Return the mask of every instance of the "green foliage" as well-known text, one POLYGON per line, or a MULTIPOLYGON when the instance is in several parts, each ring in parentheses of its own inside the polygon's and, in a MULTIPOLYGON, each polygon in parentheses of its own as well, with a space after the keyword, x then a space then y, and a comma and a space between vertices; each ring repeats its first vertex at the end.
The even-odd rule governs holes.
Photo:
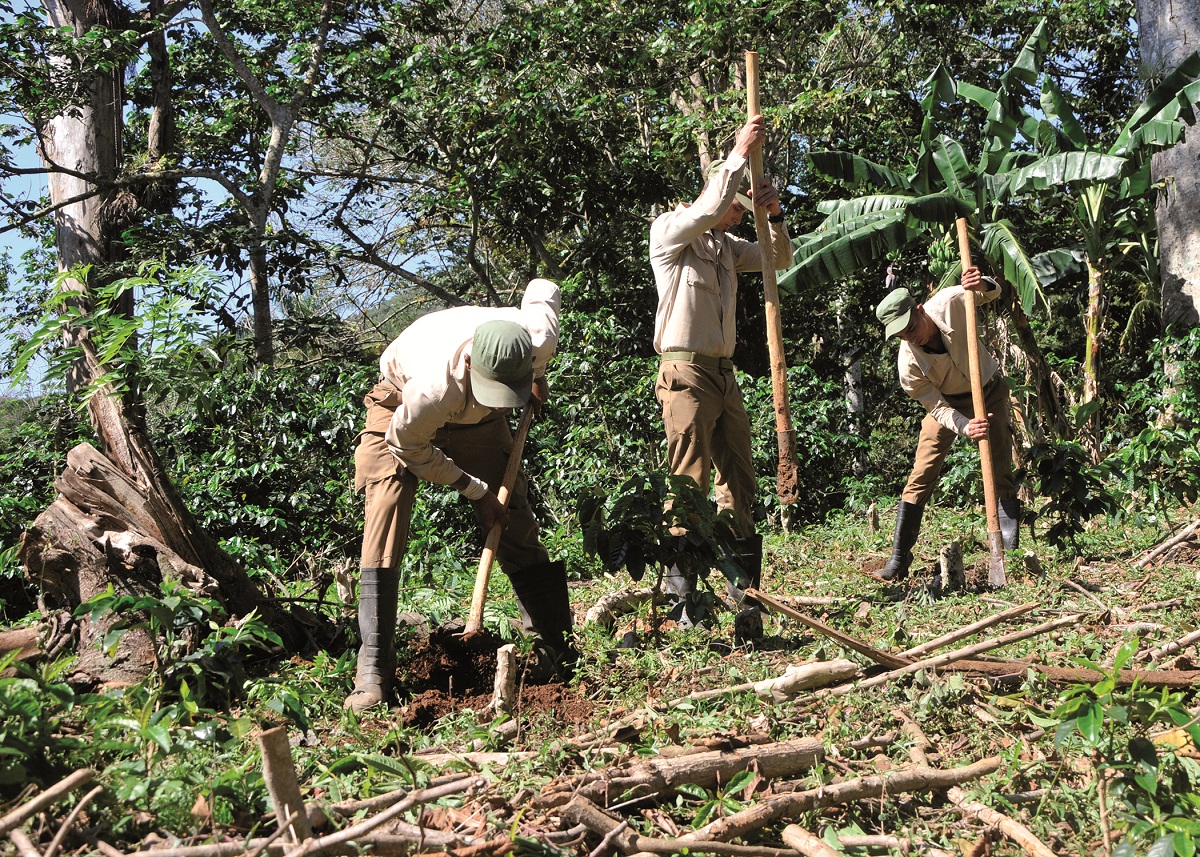
POLYGON ((1200 764, 1193 758, 1175 753, 1171 743, 1157 744, 1148 734, 1155 725, 1165 725, 1172 740, 1200 747, 1200 727, 1186 705, 1183 694, 1165 689, 1154 691, 1135 684, 1128 688, 1118 688, 1118 676, 1138 650, 1137 640, 1129 640, 1116 651, 1111 669, 1082 659, 1080 665, 1102 672, 1103 678, 1092 685, 1074 685, 1063 693, 1048 725, 1056 724, 1055 747, 1064 747, 1077 742, 1092 756, 1098 781, 1113 779, 1106 790, 1116 827, 1125 837, 1112 853, 1126 857, 1141 853, 1190 857, 1200 843, 1200 764))
MULTIPOLYGON (((795 443, 799 461, 798 486, 802 501, 795 510, 799 521, 809 523, 822 519, 826 513, 845 504, 848 495, 863 492, 854 472, 856 462, 868 453, 868 444, 849 426, 843 390, 838 382, 820 376, 810 364, 802 363, 787 369, 789 408, 795 432, 795 443)), ((758 502, 767 512, 778 511, 779 503, 775 484, 778 458, 772 378, 768 375, 753 378, 742 374, 739 378, 752 427, 754 464, 759 483, 758 502)))
POLYGON ((71 769, 73 756, 88 745, 82 738, 62 733, 62 716, 71 712, 76 702, 76 692, 62 677, 66 661, 51 665, 38 672, 17 661, 18 652, 12 652, 0 658, 0 794, 13 795, 36 776, 46 782, 54 782, 57 772, 71 769))
POLYGON ((1043 536, 1052 544, 1060 546, 1068 543, 1077 547, 1077 537, 1084 531, 1086 522, 1100 515, 1113 515, 1120 510, 1120 500, 1111 487, 1114 471, 1113 463, 1106 461, 1094 466, 1085 448, 1074 442, 1036 445, 1029 453, 1031 472, 1037 475, 1037 495, 1048 498, 1037 512, 1037 519, 1047 519, 1050 523, 1043 536))
POLYGON ((735 522, 731 510, 718 510, 691 477, 651 473, 630 478, 614 492, 598 487, 580 501, 579 516, 586 551, 600 559, 607 571, 614 572, 625 569, 634 581, 641 581, 648 567, 663 570, 674 566, 698 580, 705 580, 711 568, 719 568, 732 583, 739 583, 742 573, 735 559, 735 522))
POLYGON ((226 705, 240 694, 245 681, 244 662, 248 655, 271 647, 282 647, 282 642, 253 612, 231 624, 222 624, 226 613, 216 600, 196 595, 177 581, 165 580, 160 583, 161 596, 116 594, 112 586, 78 607, 76 616, 87 615, 92 622, 115 616, 99 645, 112 657, 122 636, 132 629, 145 629, 153 643, 156 662, 151 678, 165 693, 178 695, 184 711, 191 715, 216 701, 226 705))
POLYGON ((46 357, 48 377, 65 380, 76 365, 85 360, 83 341, 87 343, 99 368, 82 390, 82 401, 110 389, 122 395, 137 391, 153 399, 168 395, 186 396, 198 381, 209 377, 215 367, 210 326, 197 309, 218 292, 214 274, 200 267, 173 269, 157 262, 140 265, 138 274, 92 285, 86 300, 65 284, 67 280, 87 281, 94 278, 90 268, 74 269, 60 274, 41 320, 19 352, 13 376, 24 379, 35 357, 46 357), (138 316, 131 316, 127 310, 135 290, 140 298, 138 316))
POLYGON ((221 540, 252 572, 270 568, 282 579, 295 578, 294 560, 306 552, 334 560, 356 556, 361 527, 361 506, 353 491, 353 447, 363 419, 361 400, 377 378, 378 366, 323 359, 307 364, 281 366, 272 370, 226 371, 212 377, 192 398, 179 400, 170 408, 150 415, 149 423, 179 490, 202 526, 221 540))

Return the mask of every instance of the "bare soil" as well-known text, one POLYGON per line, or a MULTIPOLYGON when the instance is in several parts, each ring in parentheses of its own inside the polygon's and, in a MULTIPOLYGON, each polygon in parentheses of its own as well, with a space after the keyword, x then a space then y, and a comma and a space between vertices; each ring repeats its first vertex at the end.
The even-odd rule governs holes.
MULTIPOLYGON (((487 708, 493 696, 496 667, 496 651, 506 642, 487 630, 463 636, 458 628, 433 629, 429 637, 414 644, 397 673, 397 685, 403 724, 412 727, 430 726, 444 716, 468 709, 481 711, 487 708)), ((536 682, 527 669, 520 680, 517 704, 519 717, 528 717, 545 712, 564 722, 584 722, 592 712, 592 703, 561 682, 536 682)))

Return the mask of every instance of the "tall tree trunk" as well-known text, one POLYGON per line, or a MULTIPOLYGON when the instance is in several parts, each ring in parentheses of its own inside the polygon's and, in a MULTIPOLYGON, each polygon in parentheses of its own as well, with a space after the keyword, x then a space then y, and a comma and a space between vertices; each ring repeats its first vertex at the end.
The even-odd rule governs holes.
MULTIPOLYGON (((1157 182, 1166 182, 1166 189, 1159 194, 1156 204, 1163 322, 1167 328, 1187 329, 1200 323, 1200 207, 1195 203, 1200 197, 1200 130, 1193 126, 1188 132, 1184 143, 1155 154, 1151 162, 1152 177, 1157 182)), ((1191 52, 1200 49, 1200 4, 1193 0, 1137 0, 1140 53, 1143 65, 1157 78, 1175 69, 1191 52)))
MULTIPOLYGON (((154 575, 129 573, 153 564, 155 574, 176 574, 203 585, 200 579, 210 574, 227 609, 241 615, 257 608, 275 629, 294 642, 294 632, 277 607, 266 600, 237 564, 196 524, 166 474, 150 440, 140 408, 107 384, 88 398, 89 416, 107 462, 79 450, 56 486, 61 495, 25 535, 20 554, 31 576, 42 583, 47 609, 70 608, 72 599, 86 598, 92 573, 105 576, 120 589, 152 589, 154 575), (115 486, 107 500, 95 493, 99 483, 115 486), (108 463, 116 474, 103 472, 108 463)), ((124 250, 120 237, 138 206, 132 194, 107 190, 120 169, 122 124, 121 70, 105 73, 86 70, 74 79, 88 96, 83 103, 39 123, 40 155, 48 170, 50 199, 56 205, 55 226, 61 288, 77 294, 74 303, 86 315, 92 308, 93 288, 111 278, 124 250)), ((77 36, 114 23, 118 7, 99 0, 43 0, 51 25, 70 28, 77 36)), ((73 329, 66 344, 78 348, 79 356, 69 375, 68 386, 73 392, 95 385, 106 371, 84 329, 73 329)), ((135 670, 147 668, 153 659, 137 651, 125 659, 135 670)), ((52 67, 70 69, 67 57, 53 57, 52 67)))

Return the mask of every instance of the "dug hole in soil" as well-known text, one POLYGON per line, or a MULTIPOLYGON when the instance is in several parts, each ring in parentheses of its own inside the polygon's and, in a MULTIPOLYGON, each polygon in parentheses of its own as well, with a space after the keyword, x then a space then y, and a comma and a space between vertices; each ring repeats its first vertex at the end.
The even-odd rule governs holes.
MULTIPOLYGON (((428 637, 415 641, 401 656, 402 662, 397 673, 397 689, 401 704, 401 719, 405 726, 422 727, 430 725, 442 717, 466 709, 485 711, 492 701, 497 663, 496 652, 506 641, 486 629, 466 636, 462 634, 461 627, 433 628, 428 637)), ((514 717, 526 719, 545 711, 561 721, 576 723, 586 720, 591 711, 591 704, 561 682, 532 683, 526 673, 518 678, 518 693, 514 705, 514 717)))

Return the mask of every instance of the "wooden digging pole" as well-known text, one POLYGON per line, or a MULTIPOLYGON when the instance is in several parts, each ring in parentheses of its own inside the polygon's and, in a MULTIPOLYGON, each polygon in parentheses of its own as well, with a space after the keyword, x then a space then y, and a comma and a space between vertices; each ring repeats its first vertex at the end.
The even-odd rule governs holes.
MULTIPOLYGON (((773 244, 767 219, 756 211, 754 217, 756 232, 763 259, 762 269, 765 312, 777 433, 778 452, 777 491, 781 504, 788 506, 798 503, 798 465, 794 432, 788 400, 787 380, 773 244)), ((748 97, 747 118, 760 114, 758 52, 748 50, 745 55, 747 93, 748 97)), ((749 162, 752 188, 757 188, 763 174, 762 149, 761 145, 750 153, 749 162)))
MULTIPOLYGON (((482 629, 484 605, 491 573, 503 527, 498 521, 488 532, 478 568, 469 615, 463 635, 476 633, 482 629)), ((520 468, 524 446, 532 420, 534 408, 532 403, 525 406, 513 443, 512 448, 501 483, 496 496, 504 508, 508 509, 509 499, 520 468)))
MULTIPOLYGON (((990 440, 986 435, 978 441, 988 529, 989 554, 988 580, 990 587, 999 588, 1007 585, 1002 534, 1000 530, 990 440)), ((977 320, 977 300, 974 292, 964 290, 963 299, 965 303, 966 333, 974 417, 988 416, 981 377, 977 320)), ((966 219, 959 217, 956 222, 961 265, 964 272, 971 266, 971 259, 966 219)))

